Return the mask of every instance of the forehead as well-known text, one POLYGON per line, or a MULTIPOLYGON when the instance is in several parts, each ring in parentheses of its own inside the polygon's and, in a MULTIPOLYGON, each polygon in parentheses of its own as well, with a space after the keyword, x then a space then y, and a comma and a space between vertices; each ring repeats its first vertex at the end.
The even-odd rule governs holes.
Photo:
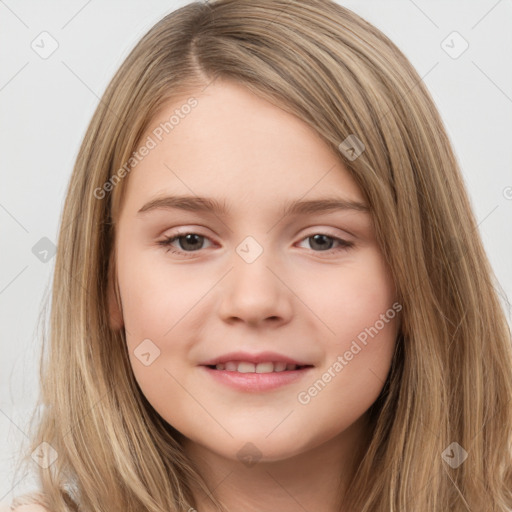
POLYGON ((130 172, 126 194, 126 204, 137 210, 148 201, 164 194, 208 196, 226 200, 228 204, 243 203, 247 208, 251 204, 296 200, 310 194, 342 195, 346 200, 363 201, 361 192, 337 153, 305 122, 253 93, 241 85, 228 82, 217 81, 202 92, 197 91, 168 102, 149 123, 149 128, 141 140, 152 146, 130 172), (183 108, 194 104, 194 108, 183 108))

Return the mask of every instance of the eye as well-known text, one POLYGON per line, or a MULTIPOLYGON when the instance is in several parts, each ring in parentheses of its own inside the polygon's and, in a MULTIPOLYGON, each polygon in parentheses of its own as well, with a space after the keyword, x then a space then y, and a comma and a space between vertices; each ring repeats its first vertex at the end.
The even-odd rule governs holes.
POLYGON ((187 255, 191 252, 195 252, 201 249, 204 241, 210 239, 205 236, 191 232, 180 233, 158 242, 158 244, 167 248, 167 251, 181 255, 187 255), (181 249, 176 249, 172 244, 177 241, 181 249))
MULTIPOLYGON (((194 252, 197 252, 204 248, 203 245, 206 240, 210 241, 209 237, 193 232, 182 232, 158 242, 158 244, 166 248, 167 252, 171 252, 178 255, 188 257, 192 256, 194 252), (177 242, 179 247, 173 245, 177 242)), ((338 237, 332 236, 325 233, 316 233, 302 239, 301 243, 305 241, 310 241, 310 245, 313 251, 331 254, 340 251, 346 251, 354 246, 354 242, 349 242, 338 237)))
POLYGON ((349 242, 340 238, 323 233, 316 233, 305 238, 301 241, 313 241, 310 244, 312 248, 319 248, 320 251, 315 250, 314 252, 324 252, 329 253, 346 250, 354 246, 354 242, 349 242), (337 247, 333 248, 336 243, 337 247))

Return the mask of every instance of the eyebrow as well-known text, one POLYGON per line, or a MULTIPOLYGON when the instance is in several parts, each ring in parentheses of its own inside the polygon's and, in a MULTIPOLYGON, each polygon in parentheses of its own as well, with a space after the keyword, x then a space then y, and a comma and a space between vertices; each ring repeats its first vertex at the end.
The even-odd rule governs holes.
MULTIPOLYGON (((166 196, 153 199, 145 204, 138 210, 137 215, 160 209, 178 209, 187 211, 213 213, 220 215, 229 215, 229 209, 225 201, 219 201, 212 198, 193 196, 166 196)), ((361 202, 335 197, 327 197, 313 200, 294 200, 287 203, 282 208, 280 213, 282 217, 326 212, 340 210, 353 210, 369 214, 370 210, 367 205, 361 202)))

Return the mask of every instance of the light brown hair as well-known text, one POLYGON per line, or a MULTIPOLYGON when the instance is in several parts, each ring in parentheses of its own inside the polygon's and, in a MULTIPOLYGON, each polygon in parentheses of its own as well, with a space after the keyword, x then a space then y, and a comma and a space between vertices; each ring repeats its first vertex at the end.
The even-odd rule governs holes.
POLYGON ((365 151, 353 161, 338 153, 370 204, 380 247, 393 272, 403 310, 402 322, 392 366, 382 393, 372 407, 373 435, 339 511, 378 512, 501 511, 512 509, 511 438, 512 355, 510 330, 496 292, 499 287, 484 251, 457 162, 438 111, 423 82, 401 51, 379 30, 348 9, 328 0, 220 0, 190 3, 166 16, 141 39, 117 72, 100 101, 81 146, 67 192, 57 250, 49 329, 41 363, 41 415, 34 415, 33 439, 28 455, 44 441, 55 449, 59 457, 46 469, 38 468, 43 502, 52 512, 79 510, 100 512, 187 511, 195 505, 189 486, 192 480, 208 491, 197 469, 187 459, 172 428, 153 410, 136 383, 129 363, 123 330, 113 330, 109 324, 109 298, 119 300, 114 264, 116 219, 130 173, 114 182, 110 180, 129 160, 162 105, 173 98, 197 94, 216 79, 233 80, 306 122, 335 150, 352 134, 365 144, 365 151), (453 469, 441 455, 455 441, 469 454, 465 462, 453 469), (114 183, 102 199, 93 192, 114 183))

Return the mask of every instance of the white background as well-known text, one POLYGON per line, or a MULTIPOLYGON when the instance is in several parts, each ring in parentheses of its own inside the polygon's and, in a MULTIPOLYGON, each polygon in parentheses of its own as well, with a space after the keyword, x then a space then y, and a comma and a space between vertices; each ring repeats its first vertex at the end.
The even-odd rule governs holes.
MULTIPOLYGON (((13 481, 12 466, 19 444, 25 437, 25 421, 37 397, 39 347, 36 326, 44 295, 50 291, 54 260, 43 263, 32 253, 32 248, 43 236, 56 243, 65 192, 80 143, 92 114, 107 84, 131 49, 150 27, 165 15, 188 2, 162 1, 107 0, 72 1, 0 0, 0 167, 1 171, 0 202, 1 250, 0 259, 0 504, 32 487, 29 480, 13 481), (58 49, 47 59, 41 58, 30 46, 44 30, 58 42, 58 49)), ((512 0, 392 0, 339 1, 372 23, 393 40, 410 59, 431 92, 444 120, 461 166, 479 225, 479 229, 498 280, 509 299, 512 291, 512 187, 512 131, 512 0), (440 43, 455 30, 469 43, 469 48, 455 60, 446 53, 440 43)))

